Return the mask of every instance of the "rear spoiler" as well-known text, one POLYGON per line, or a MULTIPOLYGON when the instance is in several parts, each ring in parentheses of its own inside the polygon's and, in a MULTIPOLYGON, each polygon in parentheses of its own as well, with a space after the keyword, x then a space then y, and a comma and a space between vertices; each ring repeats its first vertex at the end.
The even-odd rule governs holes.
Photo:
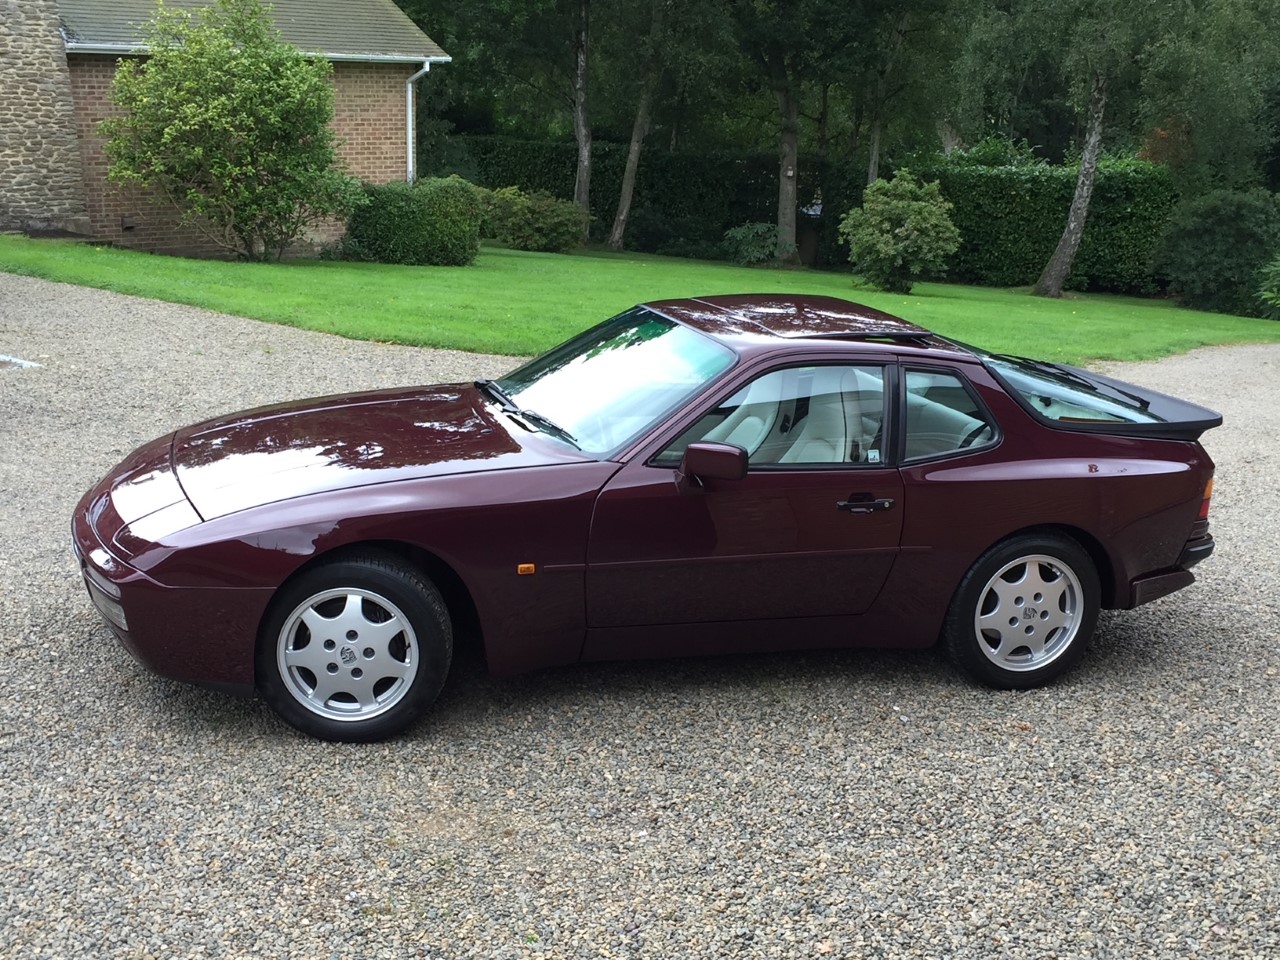
POLYGON ((1223 416, 1214 410, 1144 387, 1103 375, 1093 371, 1062 364, 1054 364, 1075 376, 1096 384, 1101 388, 1142 402, 1148 412, 1160 420, 1155 422, 1071 422, 1053 421, 1052 426, 1073 431, 1135 437, 1195 441, 1206 431, 1222 425, 1223 416))

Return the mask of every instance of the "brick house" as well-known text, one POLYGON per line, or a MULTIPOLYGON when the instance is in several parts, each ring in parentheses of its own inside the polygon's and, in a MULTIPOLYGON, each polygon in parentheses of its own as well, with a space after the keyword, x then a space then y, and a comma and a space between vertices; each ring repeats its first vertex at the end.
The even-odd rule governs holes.
MULTIPOLYGON (((153 203, 139 191, 120 187, 106 180, 107 162, 96 125, 115 111, 108 94, 118 59, 144 53, 142 26, 155 9, 155 0, 0 0, 0 165, 0 230, 71 232, 151 252, 212 253, 219 250, 194 229, 178 229, 176 212, 153 203)), ((272 0, 273 16, 286 42, 332 61, 335 102, 334 127, 347 171, 364 180, 380 183, 414 178, 414 88, 433 64, 450 60, 391 0, 272 0)), ((205 5, 206 0, 165 0, 169 8, 194 9, 205 5)), ((318 240, 331 239, 341 231, 338 224, 319 232, 318 240)))

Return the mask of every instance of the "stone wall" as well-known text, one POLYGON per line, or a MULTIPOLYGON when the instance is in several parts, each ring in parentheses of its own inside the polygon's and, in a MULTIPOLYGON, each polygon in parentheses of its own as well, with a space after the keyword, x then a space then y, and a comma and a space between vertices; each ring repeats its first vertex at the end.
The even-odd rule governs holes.
POLYGON ((89 230, 67 59, 61 34, 57 0, 0 0, 0 229, 62 230, 81 233, 89 230))
MULTIPOLYGON (((112 184, 106 178, 108 162, 96 126, 119 109, 110 101, 110 85, 117 61, 109 56, 70 54, 69 62, 88 211, 94 237, 119 245, 148 251, 192 255, 223 255, 227 253, 194 228, 179 228, 177 212, 145 192, 112 184)), ((334 63, 335 106, 334 129, 340 142, 339 155, 349 172, 366 181, 382 183, 406 177, 405 106, 404 82, 414 71, 408 64, 334 63)), ((310 239, 312 245, 335 241, 344 232, 342 223, 331 222, 317 226, 310 239)))

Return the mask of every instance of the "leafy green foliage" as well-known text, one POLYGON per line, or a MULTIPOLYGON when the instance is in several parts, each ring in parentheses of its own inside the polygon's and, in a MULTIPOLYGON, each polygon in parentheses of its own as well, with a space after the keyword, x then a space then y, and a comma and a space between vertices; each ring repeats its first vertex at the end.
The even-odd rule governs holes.
POLYGON ((364 202, 349 216, 347 233, 342 242, 345 258, 396 264, 451 266, 464 266, 473 262, 478 252, 482 209, 480 197, 472 186, 459 178, 425 179, 413 185, 403 182, 380 185, 367 184, 364 188, 364 202))
POLYGON ((1256 297, 1264 266, 1280 255, 1280 198, 1263 190, 1239 191, 1217 190, 1181 206, 1164 236, 1157 263, 1168 278, 1170 288, 1187 306, 1242 315, 1259 315, 1262 309, 1256 297))
POLYGON ((514 185, 493 190, 482 190, 480 195, 486 234, 519 250, 559 253, 574 249, 581 244, 588 215, 574 203, 556 198, 546 191, 536 190, 526 193, 514 185))
POLYGON ((1269 319, 1280 320, 1280 254, 1259 272, 1260 282, 1256 297, 1261 305, 1262 314, 1269 319))
POLYGON ((265 7, 257 0, 221 0, 195 13, 161 7, 146 28, 149 58, 122 61, 113 81, 112 98, 124 113, 101 123, 113 181, 154 189, 180 211, 183 222, 201 228, 214 242, 245 259, 277 259, 309 226, 327 217, 344 215, 358 195, 358 185, 338 169, 334 138, 329 126, 334 111, 330 64, 322 59, 309 59, 281 40, 265 7))
POLYGON ((746 266, 768 262, 774 259, 778 244, 778 230, 776 224, 756 222, 744 224, 726 231, 724 235, 724 245, 732 260, 738 264, 746 266))
MULTIPOLYGON (((943 194, 954 206, 952 217, 961 233, 961 246, 951 266, 950 276, 957 281, 994 286, 1018 286, 1033 283, 1058 242, 1077 178, 1077 167, 1028 162, 996 166, 974 164, 971 156, 958 152, 922 165, 921 175, 938 181, 943 194)), ((1154 292, 1157 286, 1151 268, 1154 250, 1176 203, 1176 192, 1168 170, 1158 165, 1130 158, 1103 157, 1100 161, 1084 237, 1067 286, 1075 288, 1125 292, 1154 292)))
MULTIPOLYGON (((645 252, 713 259, 723 257, 722 239, 726 230, 746 222, 762 222, 774 218, 777 198, 777 157, 772 154, 687 154, 646 151, 638 173, 633 209, 627 232, 627 248, 645 252)), ((574 144, 531 142, 498 137, 464 137, 454 141, 467 147, 460 164, 473 171, 475 182, 491 189, 514 185, 527 192, 541 190, 566 199, 573 196, 574 144)), ((814 163, 801 166, 801 197, 811 198, 819 193, 836 199, 827 236, 834 253, 836 210, 845 210, 861 196, 856 171, 814 163)), ((626 146, 598 142, 594 147, 592 216, 597 224, 611 223, 625 163, 626 146)))
POLYGON ((855 270, 870 282, 887 291, 910 293, 914 282, 927 276, 944 275, 947 260, 959 247, 960 235, 949 215, 952 205, 944 199, 936 182, 922 184, 906 170, 899 170, 892 181, 880 180, 866 188, 862 207, 850 210, 841 223, 840 234, 850 248, 850 258, 855 270))

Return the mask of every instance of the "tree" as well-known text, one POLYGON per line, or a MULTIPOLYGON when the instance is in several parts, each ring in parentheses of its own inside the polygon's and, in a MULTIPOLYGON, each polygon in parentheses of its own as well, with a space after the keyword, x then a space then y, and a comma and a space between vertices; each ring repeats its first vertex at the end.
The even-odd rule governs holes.
POLYGON ((1090 90, 1087 131, 1076 184, 1065 228, 1054 251, 1033 288, 1036 295, 1053 298, 1061 297, 1065 281, 1069 275, 1083 235, 1096 176, 1098 160, 1100 155, 1103 124, 1107 95, 1107 77, 1101 69, 1095 69, 1090 80, 1090 90))
POLYGON ((1181 4, 1169 12, 1169 28, 1161 39, 1144 52, 1141 113, 1144 155, 1170 166, 1184 194, 1197 195, 1217 187, 1242 188, 1257 185, 1267 154, 1276 155, 1278 77, 1280 73, 1280 33, 1274 28, 1275 12, 1273 0, 1203 0, 1194 4, 1181 4))
POLYGON ((655 98, 664 73, 665 54, 663 41, 667 34, 665 27, 670 0, 651 0, 651 21, 643 52, 643 76, 618 203, 608 242, 611 248, 618 250, 624 247, 625 231, 629 216, 643 143, 649 132, 655 98))
POLYGON ((851 65, 860 38, 870 33, 870 24, 882 9, 874 0, 852 5, 840 0, 732 0, 736 36, 742 51, 760 69, 777 104, 779 156, 777 221, 778 227, 777 260, 784 262, 797 261, 796 227, 801 105, 806 83, 837 78, 851 65))
MULTIPOLYGON (((590 207, 590 190, 592 159, 592 131, 588 106, 591 20, 589 0, 576 0, 573 36, 573 51, 574 55, 572 108, 575 139, 577 144, 577 162, 575 180, 575 201, 581 209, 589 215, 590 207)), ((589 227, 584 225, 584 238, 589 227)))
POLYGON ((122 62, 113 80, 112 97, 123 113, 102 123, 111 180, 153 189, 180 211, 182 223, 196 226, 215 243, 245 259, 278 259, 308 226, 330 216, 344 215, 359 194, 356 183, 340 171, 330 122, 334 113, 330 64, 323 59, 311 60, 283 41, 260 0, 220 0, 196 13, 161 8, 146 27, 148 58, 122 62))
POLYGON ((473 0, 462 4, 448 0, 398 0, 402 9, 436 39, 443 39, 454 58, 444 82, 451 104, 443 106, 444 115, 465 116, 470 128, 488 132, 497 131, 541 139, 554 139, 565 134, 567 120, 577 146, 574 197, 579 206, 588 211, 591 181, 593 131, 589 107, 593 36, 591 0, 473 0))
POLYGON ((1004 69, 1025 84, 1029 70, 1041 60, 1054 64, 1069 88, 1076 113, 1084 122, 1084 142, 1071 205, 1058 243, 1033 289, 1041 297, 1061 297, 1087 223, 1111 88, 1127 79, 1131 87, 1140 52, 1162 29, 1156 5, 1129 5, 1117 0, 1014 0, 1009 4, 990 4, 987 13, 1001 28, 976 31, 980 36, 1005 38, 1005 46, 992 52, 1005 61, 1004 69))

